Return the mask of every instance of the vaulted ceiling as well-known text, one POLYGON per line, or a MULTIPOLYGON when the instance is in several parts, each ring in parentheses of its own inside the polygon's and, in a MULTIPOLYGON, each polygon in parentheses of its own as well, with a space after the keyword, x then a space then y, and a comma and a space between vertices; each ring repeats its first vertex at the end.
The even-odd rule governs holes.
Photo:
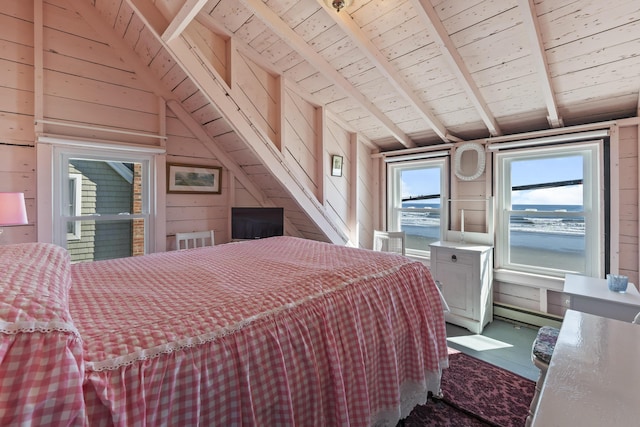
POLYGON ((640 1, 629 0, 356 0, 339 12, 322 0, 93 0, 94 5, 108 16, 117 17, 130 6, 143 21, 153 21, 154 8, 166 19, 167 25, 157 29, 167 42, 179 36, 194 20, 215 33, 230 38, 259 57, 355 130, 384 150, 476 139, 638 115, 640 81, 640 1))
POLYGON ((208 57, 198 46, 213 50, 220 40, 245 55, 317 105, 324 107, 343 127, 382 151, 462 141, 637 116, 640 84, 640 1, 630 0, 353 0, 339 12, 324 0, 83 0, 69 0, 69 4, 105 36, 109 44, 136 56, 136 72, 159 81, 165 87, 159 94, 179 117, 197 122, 209 136, 217 139, 221 161, 232 157, 244 184, 293 213, 303 234, 336 242, 348 239, 314 196, 301 186, 287 182, 288 171, 280 156, 250 136, 253 126, 234 101, 222 63, 229 58, 208 57))

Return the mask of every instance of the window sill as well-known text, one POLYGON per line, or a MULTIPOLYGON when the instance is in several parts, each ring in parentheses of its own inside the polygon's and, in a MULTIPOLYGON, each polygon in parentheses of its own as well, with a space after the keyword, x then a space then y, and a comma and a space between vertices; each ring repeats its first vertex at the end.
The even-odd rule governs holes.
POLYGON ((496 281, 509 283, 517 285, 546 289, 561 292, 564 287, 564 277, 560 277, 537 274, 514 271, 515 270, 499 269, 494 269, 494 280, 496 281))
POLYGON ((417 261, 421 262, 428 267, 430 267, 430 255, 424 254, 426 255, 422 255, 414 253, 407 253, 406 256, 411 259, 417 261))

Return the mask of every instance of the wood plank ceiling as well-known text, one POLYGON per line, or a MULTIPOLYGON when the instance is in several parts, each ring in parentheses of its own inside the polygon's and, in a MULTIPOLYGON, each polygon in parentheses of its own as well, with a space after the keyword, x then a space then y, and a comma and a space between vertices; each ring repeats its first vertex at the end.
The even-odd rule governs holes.
MULTIPOLYGON (((201 82, 179 83, 197 79, 203 70, 190 68, 186 61, 180 61, 182 32, 193 25, 229 40, 285 79, 382 151, 491 137, 626 117, 638 116, 640 80, 640 2, 636 0, 359 0, 338 12, 323 0, 84 0, 95 7, 109 27, 130 46, 157 75, 174 74, 175 85, 169 88, 187 112, 199 107, 192 115, 215 138, 239 126, 216 98, 225 98, 224 85, 193 95, 194 87, 206 87, 201 82)), ((227 137, 224 147, 229 153, 238 147, 240 137, 227 137)))
MULTIPOLYGON (((637 115, 640 83, 640 3, 632 0, 535 0, 358 0, 338 13, 322 0, 222 0, 207 2, 200 11, 204 23, 214 22, 257 53, 268 63, 384 150, 463 139, 467 140, 637 115)), ((176 14, 170 8, 175 2, 157 0, 156 5, 167 13, 176 14)))
POLYGON ((640 2, 630 0, 354 0, 352 5, 338 12, 321 0, 93 0, 94 5, 107 17, 115 18, 130 6, 146 21, 154 19, 149 12, 153 7, 162 14, 169 24, 162 33, 163 42, 172 42, 195 19, 217 34, 234 38, 332 112, 383 150, 434 144, 447 141, 468 140, 637 115, 640 83, 640 2))

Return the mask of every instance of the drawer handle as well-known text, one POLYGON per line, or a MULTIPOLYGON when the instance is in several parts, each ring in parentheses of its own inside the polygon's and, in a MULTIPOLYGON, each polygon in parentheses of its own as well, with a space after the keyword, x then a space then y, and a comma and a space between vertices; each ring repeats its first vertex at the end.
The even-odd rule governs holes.
POLYGON ((457 263, 457 257, 455 254, 451 256, 451 261, 455 263, 456 261, 457 263))

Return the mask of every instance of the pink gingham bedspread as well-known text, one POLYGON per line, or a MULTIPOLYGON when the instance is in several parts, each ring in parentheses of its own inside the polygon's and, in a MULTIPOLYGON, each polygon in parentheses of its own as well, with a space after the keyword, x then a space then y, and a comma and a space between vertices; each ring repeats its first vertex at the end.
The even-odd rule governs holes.
POLYGON ((59 426, 84 425, 85 417, 82 384, 84 375, 81 340, 68 312, 68 293, 70 282, 69 256, 64 249, 50 244, 31 243, 27 244, 0 246, 0 426, 52 425, 59 426))
POLYGON ((145 426, 221 426, 244 425, 267 426, 363 426, 373 424, 394 424, 419 402, 424 402, 427 390, 438 391, 441 370, 448 363, 443 311, 439 294, 426 267, 403 257, 288 237, 280 237, 256 241, 107 261, 71 265, 73 284, 70 293, 70 311, 83 339, 86 370, 85 396, 90 425, 145 426))

